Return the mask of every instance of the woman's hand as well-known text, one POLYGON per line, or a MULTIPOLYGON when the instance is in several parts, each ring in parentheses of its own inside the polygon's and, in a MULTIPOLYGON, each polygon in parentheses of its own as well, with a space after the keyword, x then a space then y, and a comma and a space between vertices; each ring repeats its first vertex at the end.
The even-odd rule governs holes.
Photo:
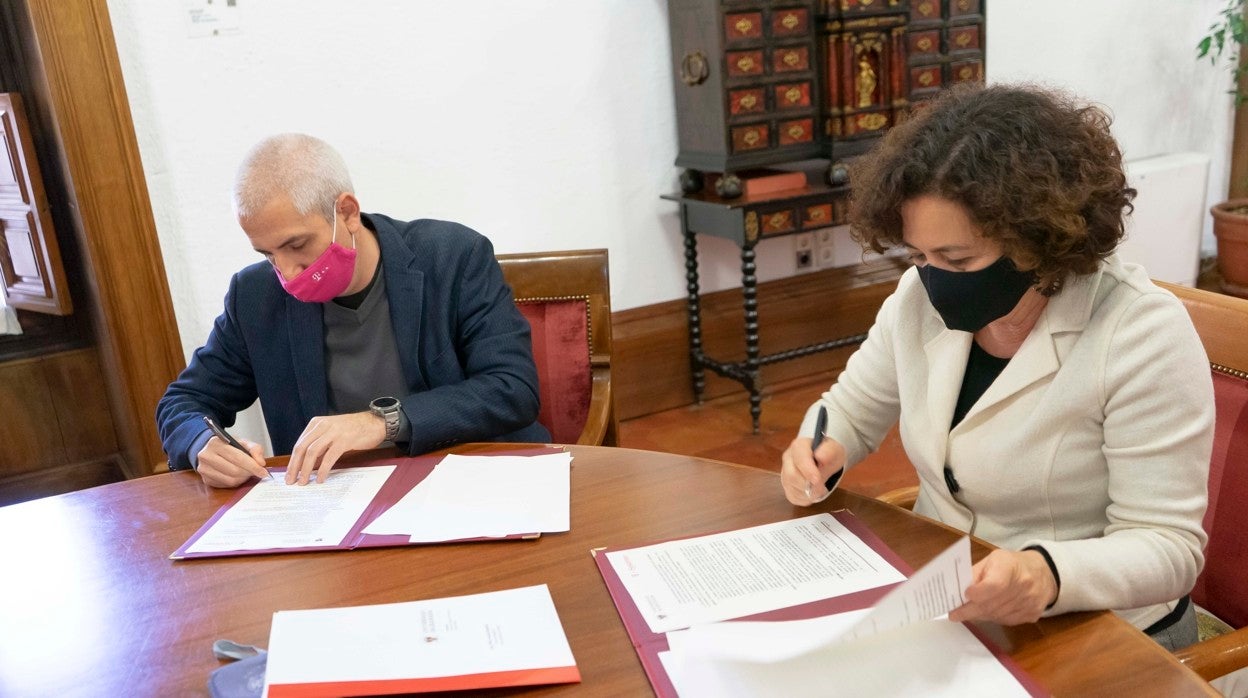
POLYGON ((968 602, 949 613, 949 619, 954 622, 984 620, 1004 625, 1014 625, 1036 622, 1048 606, 1055 601, 1058 593, 1057 583, 1043 556, 1035 550, 1013 551, 997 549, 972 567, 972 582, 964 594, 968 602))
POLYGON ((794 439, 786 451, 782 454, 781 483, 788 501, 798 506, 807 506, 820 502, 831 493, 823 485, 829 477, 843 468, 847 457, 844 447, 834 440, 825 438, 815 453, 811 451, 812 438, 807 437, 799 437, 794 439))

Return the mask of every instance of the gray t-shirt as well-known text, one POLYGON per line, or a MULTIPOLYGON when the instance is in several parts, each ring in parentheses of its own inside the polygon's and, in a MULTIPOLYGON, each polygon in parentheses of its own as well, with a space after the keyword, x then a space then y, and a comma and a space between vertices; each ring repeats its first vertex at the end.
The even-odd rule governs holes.
MULTIPOLYGON (((382 396, 401 397, 410 392, 403 375, 401 362, 390 315, 383 268, 379 262, 372 284, 360 294, 364 297, 355 309, 346 305, 358 299, 354 296, 323 304, 324 340, 329 407, 335 415, 367 411, 372 400, 382 396)), ((411 427, 402 415, 398 442, 406 441, 411 427)))

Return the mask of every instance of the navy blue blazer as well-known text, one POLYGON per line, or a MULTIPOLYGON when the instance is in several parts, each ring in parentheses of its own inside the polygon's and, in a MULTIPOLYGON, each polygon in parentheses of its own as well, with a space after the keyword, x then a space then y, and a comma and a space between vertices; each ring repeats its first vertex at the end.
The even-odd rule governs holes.
MULTIPOLYGON (((550 437, 546 429, 535 422, 539 410, 538 379, 532 355, 529 325, 515 306, 489 242, 483 235, 456 223, 431 220, 404 222, 371 213, 364 217, 379 239, 391 319, 408 389, 401 406, 412 426, 408 452, 417 454, 463 442, 490 440, 545 443, 550 437)), ((190 469, 189 449, 205 430, 201 415, 211 415, 229 427, 238 413, 259 398, 275 454, 289 454, 311 418, 329 414, 321 303, 301 303, 282 289, 269 262, 259 262, 240 271, 232 278, 222 312, 207 339, 157 405, 157 423, 171 469, 190 469)))

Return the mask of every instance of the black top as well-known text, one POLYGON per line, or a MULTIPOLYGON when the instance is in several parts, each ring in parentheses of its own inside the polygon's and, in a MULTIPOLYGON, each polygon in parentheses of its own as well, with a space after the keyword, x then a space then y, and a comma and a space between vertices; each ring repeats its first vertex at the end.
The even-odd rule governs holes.
POLYGON ((963 381, 956 405, 950 429, 957 426, 1009 362, 1010 358, 1001 358, 993 356, 980 347, 977 342, 972 341, 971 348, 963 381))

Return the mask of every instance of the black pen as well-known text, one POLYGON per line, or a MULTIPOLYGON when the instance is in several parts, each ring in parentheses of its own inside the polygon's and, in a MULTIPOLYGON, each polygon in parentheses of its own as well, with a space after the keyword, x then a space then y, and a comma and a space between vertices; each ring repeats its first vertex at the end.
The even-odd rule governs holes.
MULTIPOLYGON (((811 444, 812 456, 820 445, 825 436, 828 415, 826 406, 821 405, 818 412, 811 444)), ((811 498, 811 493, 812 483, 806 482, 805 494, 808 499, 811 498)), ((817 459, 815 464, 818 465, 817 459)))
MULTIPOLYGON (((219 438, 231 446, 245 453, 250 457, 250 452, 219 425, 217 424, 215 419, 208 415, 204 415, 202 419, 215 436, 219 438)), ((269 479, 274 479, 271 473, 266 467, 265 469, 269 479)))

